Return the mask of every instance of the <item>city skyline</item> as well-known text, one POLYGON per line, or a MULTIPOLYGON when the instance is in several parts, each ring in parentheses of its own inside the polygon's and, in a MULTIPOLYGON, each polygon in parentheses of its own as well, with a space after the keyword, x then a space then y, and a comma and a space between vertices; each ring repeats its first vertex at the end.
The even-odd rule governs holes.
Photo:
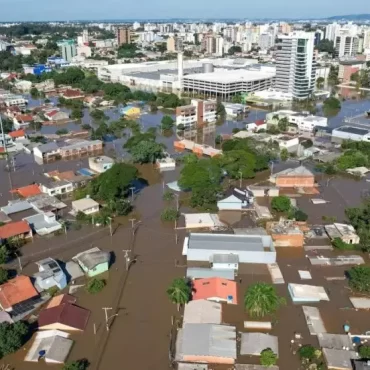
POLYGON ((179 4, 162 2, 158 4, 146 0, 136 3, 131 3, 129 10, 116 0, 106 0, 103 4, 94 0, 81 0, 77 2, 70 0, 62 2, 49 2, 46 7, 40 0, 34 0, 31 8, 28 0, 0 0, 0 22, 31 21, 45 21, 102 20, 139 19, 194 18, 195 14, 197 19, 219 19, 222 13, 222 18, 239 19, 267 18, 296 19, 323 18, 340 15, 354 14, 353 8, 366 9, 367 0, 354 0, 351 4, 345 3, 323 2, 319 0, 313 0, 308 3, 304 3, 287 0, 277 3, 271 0, 267 0, 262 3, 254 3, 252 8, 239 0, 235 0, 226 6, 205 0, 200 4, 194 0, 179 4))

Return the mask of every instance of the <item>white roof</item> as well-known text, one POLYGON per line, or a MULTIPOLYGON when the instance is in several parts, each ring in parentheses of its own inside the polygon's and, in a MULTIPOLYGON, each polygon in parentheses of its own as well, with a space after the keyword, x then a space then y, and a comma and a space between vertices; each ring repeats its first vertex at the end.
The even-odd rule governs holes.
POLYGON ((309 271, 303 270, 298 270, 299 275, 302 280, 305 280, 312 279, 312 277, 309 271))
POLYGON ((299 299, 316 300, 320 301, 321 300, 329 301, 329 298, 325 290, 322 286, 317 286, 309 285, 297 284, 289 283, 288 286, 293 298, 299 299))
POLYGON ((240 355, 254 355, 259 356, 262 351, 267 348, 270 348, 274 353, 278 355, 278 337, 263 333, 257 333, 251 332, 247 333, 241 333, 241 342, 240 355))
POLYGON ((302 306, 303 311, 306 321, 309 330, 311 335, 316 335, 319 333, 326 333, 326 329, 319 310, 317 307, 306 306, 302 306))
POLYGON ((220 70, 210 73, 189 74, 183 77, 184 80, 194 80, 211 82, 220 83, 233 83, 246 81, 247 82, 251 81, 255 81, 272 78, 275 76, 275 73, 271 73, 253 70, 244 70, 240 69, 236 70, 228 70, 220 70))
POLYGON ((96 201, 90 198, 82 198, 84 199, 77 200, 72 202, 72 206, 73 208, 77 208, 79 210, 84 210, 95 207, 99 205, 96 201))
POLYGON ((353 306, 357 309, 370 309, 370 298, 360 297, 351 297, 349 298, 353 306))
POLYGON ((218 216, 217 214, 203 213, 195 213, 193 214, 183 214, 185 218, 185 227, 188 228, 212 228, 218 226, 223 226, 224 224, 220 221, 218 216))

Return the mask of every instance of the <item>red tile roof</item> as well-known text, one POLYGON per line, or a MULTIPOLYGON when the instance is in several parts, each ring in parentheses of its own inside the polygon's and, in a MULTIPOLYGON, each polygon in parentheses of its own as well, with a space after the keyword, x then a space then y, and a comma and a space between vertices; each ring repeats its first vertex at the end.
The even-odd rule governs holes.
POLYGON ((225 279, 219 278, 209 278, 207 279, 198 279, 193 282, 193 300, 216 298, 218 298, 221 300, 229 300, 232 296, 231 301, 233 304, 237 304, 237 286, 236 282, 225 279))
POLYGON ((84 330, 87 324, 89 318, 90 312, 87 310, 69 303, 64 303, 57 306, 50 308, 41 311, 38 319, 39 327, 40 328, 50 325, 61 324, 61 328, 68 330, 64 327, 68 326, 71 330, 84 330))
POLYGON ((63 294, 53 297, 49 303, 46 308, 47 309, 59 306, 59 305, 67 303, 72 304, 76 303, 77 299, 73 296, 66 294, 63 294))
POLYGON ((36 184, 33 184, 19 188, 14 189, 10 192, 15 193, 16 193, 25 198, 41 194, 41 191, 38 185, 36 184))
POLYGON ((63 93, 64 98, 65 97, 78 97, 83 96, 83 93, 79 92, 81 91, 68 89, 63 93))
POLYGON ((31 230, 28 223, 25 221, 19 221, 17 222, 11 222, 5 225, 1 226, 0 227, 0 239, 6 239, 17 236, 23 234, 29 233, 31 230))
POLYGON ((21 275, 1 285, 0 294, 0 303, 1 307, 5 310, 10 308, 14 305, 18 303, 22 302, 34 297, 38 296, 38 293, 32 284, 31 279, 27 276, 21 275))
POLYGON ((265 124, 265 121, 263 120, 258 120, 254 123, 258 126, 265 124))
POLYGON ((25 122, 29 122, 33 121, 33 116, 29 114, 19 114, 21 115, 17 115, 16 118, 18 122, 20 121, 25 122))
POLYGON ((52 117, 60 111, 57 110, 53 110, 45 114, 46 116, 51 117, 52 117))
POLYGON ((16 131, 9 132, 9 136, 13 138, 15 138, 24 137, 25 135, 25 131, 21 129, 20 130, 16 130, 16 131))

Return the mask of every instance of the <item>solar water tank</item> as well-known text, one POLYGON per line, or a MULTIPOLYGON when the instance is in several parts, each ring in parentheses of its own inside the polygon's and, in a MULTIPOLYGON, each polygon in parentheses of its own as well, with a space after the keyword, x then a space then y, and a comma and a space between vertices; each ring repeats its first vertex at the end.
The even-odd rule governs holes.
POLYGON ((214 67, 212 63, 203 63, 203 72, 206 73, 213 73, 214 71, 214 67))

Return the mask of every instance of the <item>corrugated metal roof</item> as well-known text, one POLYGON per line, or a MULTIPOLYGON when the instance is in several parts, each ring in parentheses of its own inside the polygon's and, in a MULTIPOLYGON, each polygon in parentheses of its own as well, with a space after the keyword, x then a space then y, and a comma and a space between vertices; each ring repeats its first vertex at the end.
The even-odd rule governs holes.
POLYGON ((225 250, 236 251, 263 251, 264 249, 262 239, 260 236, 241 235, 225 234, 191 233, 189 237, 189 249, 198 249, 217 250, 221 251, 225 250))
POLYGON ((194 267, 192 268, 188 268, 187 271, 186 276, 189 278, 196 279, 205 278, 218 277, 230 280, 234 280, 235 279, 235 275, 234 270, 224 269, 200 268, 194 267))
POLYGON ((185 305, 183 323, 186 324, 193 323, 206 324, 221 324, 222 318, 222 305, 219 303, 213 302, 206 300, 197 300, 195 301, 191 301, 185 305))
POLYGON ((239 256, 235 254, 214 254, 211 259, 213 259, 209 262, 217 263, 221 263, 230 264, 228 263, 234 264, 239 262, 239 256))
POLYGON ((241 342, 240 355, 259 355, 264 349, 269 348, 276 354, 278 355, 278 337, 263 333, 256 333, 250 332, 252 333, 241 333, 241 342))
POLYGON ((207 356, 236 359, 237 358, 236 347, 236 328, 232 326, 209 324, 185 324, 183 328, 178 331, 176 359, 180 361, 184 359, 184 356, 207 356))
POLYGON ((1 209, 5 214, 9 215, 15 213, 21 212, 32 208, 32 206, 26 201, 21 201, 23 200, 19 201, 13 201, 15 202, 9 201, 7 206, 2 207, 1 209))

